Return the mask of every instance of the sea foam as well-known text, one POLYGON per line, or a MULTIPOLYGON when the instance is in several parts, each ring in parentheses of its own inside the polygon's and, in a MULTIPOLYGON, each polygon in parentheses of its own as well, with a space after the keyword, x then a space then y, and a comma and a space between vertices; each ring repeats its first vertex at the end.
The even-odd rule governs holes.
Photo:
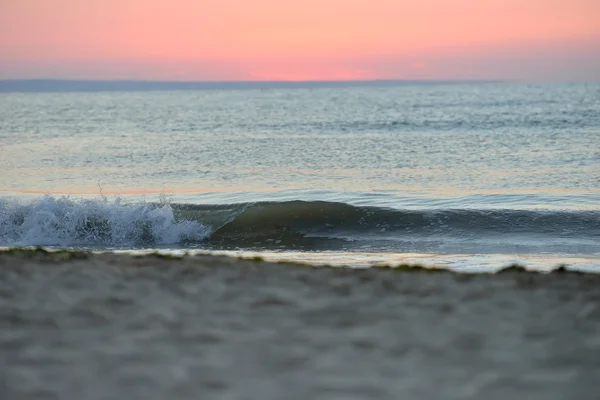
POLYGON ((26 203, 10 199, 0 199, 0 245, 5 246, 147 246, 174 244, 189 241, 201 241, 209 235, 210 227, 195 221, 177 221, 170 204, 165 201, 155 204, 143 202, 127 203, 120 198, 74 199, 65 196, 55 197, 47 195, 26 203))

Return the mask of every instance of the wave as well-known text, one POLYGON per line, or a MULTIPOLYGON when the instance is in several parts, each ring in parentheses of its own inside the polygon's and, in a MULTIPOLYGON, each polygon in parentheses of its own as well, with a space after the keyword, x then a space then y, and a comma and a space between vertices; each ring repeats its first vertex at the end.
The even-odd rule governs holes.
MULTIPOLYGON (((479 239, 485 237, 492 239, 515 237, 526 237, 570 239, 600 239, 600 212, 594 211, 498 210, 446 209, 430 210, 403 210, 366 206, 355 206, 343 203, 319 201, 290 201, 286 202, 266 202, 240 206, 237 214, 218 226, 210 235, 211 243, 265 243, 269 241, 283 244, 318 238, 333 240, 380 240, 411 241, 438 238, 457 240, 479 239)), ((191 206, 203 211, 203 206, 191 206)))
POLYGON ((320 201, 296 201, 209 205, 156 203, 127 203, 118 198, 111 201, 107 199, 78 200, 45 196, 32 202, 24 204, 12 200, 0 199, 0 246, 44 245, 49 246, 125 246, 144 247, 162 245, 198 246, 207 245, 234 247, 259 246, 291 247, 320 245, 326 247, 336 241, 387 240, 429 240, 433 238, 462 239, 525 237, 596 240, 600 237, 600 211, 497 210, 447 209, 431 210, 405 210, 320 201))
POLYGON ((174 244, 189 241, 200 241, 208 236, 209 230, 202 224, 191 221, 176 221, 170 204, 152 204, 142 203, 130 204, 124 203, 118 198, 113 201, 104 198, 100 200, 74 200, 67 197, 54 198, 48 195, 30 203, 24 204, 5 199, 0 199, 0 246, 145 246, 174 244))

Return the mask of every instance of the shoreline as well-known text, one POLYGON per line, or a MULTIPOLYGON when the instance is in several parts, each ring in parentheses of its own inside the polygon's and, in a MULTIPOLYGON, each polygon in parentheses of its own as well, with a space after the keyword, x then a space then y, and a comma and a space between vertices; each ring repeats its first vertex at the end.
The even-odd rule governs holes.
POLYGON ((37 247, 9 247, 0 249, 0 265, 6 262, 63 263, 78 261, 106 262, 112 265, 119 264, 133 266, 138 266, 146 261, 154 265, 158 259, 169 263, 169 267, 171 262, 179 261, 185 266, 192 266, 196 261, 197 267, 202 267, 214 265, 225 265, 235 267, 244 267, 250 262, 270 268, 276 265, 280 267, 345 270, 356 271, 375 269, 380 271, 384 270, 396 272, 444 273, 464 275, 495 275, 509 273, 540 274, 545 275, 551 274, 556 275, 564 274, 587 275, 600 275, 594 271, 586 271, 568 268, 566 264, 558 264, 553 268, 545 270, 533 269, 528 269, 520 263, 511 263, 501 266, 494 270, 460 270, 416 263, 404 262, 396 264, 377 263, 369 266, 359 267, 323 263, 317 264, 308 262, 281 260, 269 260, 262 256, 242 256, 220 252, 191 252, 185 251, 174 254, 155 250, 146 250, 134 253, 115 251, 96 251, 61 249, 37 247))

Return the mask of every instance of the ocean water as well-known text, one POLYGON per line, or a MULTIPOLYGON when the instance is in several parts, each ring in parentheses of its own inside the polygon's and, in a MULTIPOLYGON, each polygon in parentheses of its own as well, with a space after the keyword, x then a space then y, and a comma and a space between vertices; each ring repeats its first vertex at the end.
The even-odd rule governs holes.
POLYGON ((515 261, 539 270, 566 264, 576 268, 600 271, 600 84, 574 84, 385 82, 369 84, 243 85, 213 86, 200 90, 81 90, 0 92, 0 246, 38 246, 118 251, 210 252, 307 262, 364 266, 381 263, 416 262, 464 270, 496 268, 515 261))

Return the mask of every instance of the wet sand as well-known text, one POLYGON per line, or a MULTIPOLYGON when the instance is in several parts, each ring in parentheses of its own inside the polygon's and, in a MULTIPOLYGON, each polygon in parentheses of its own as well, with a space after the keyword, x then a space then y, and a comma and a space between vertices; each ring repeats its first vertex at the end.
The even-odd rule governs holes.
POLYGON ((305 266, 202 255, 180 259, 154 256, 0 251, 0 398, 13 399, 399 399, 596 399, 600 389, 600 275, 564 271, 545 274, 508 269, 496 274, 464 274, 421 270, 374 268, 364 270, 305 266))

